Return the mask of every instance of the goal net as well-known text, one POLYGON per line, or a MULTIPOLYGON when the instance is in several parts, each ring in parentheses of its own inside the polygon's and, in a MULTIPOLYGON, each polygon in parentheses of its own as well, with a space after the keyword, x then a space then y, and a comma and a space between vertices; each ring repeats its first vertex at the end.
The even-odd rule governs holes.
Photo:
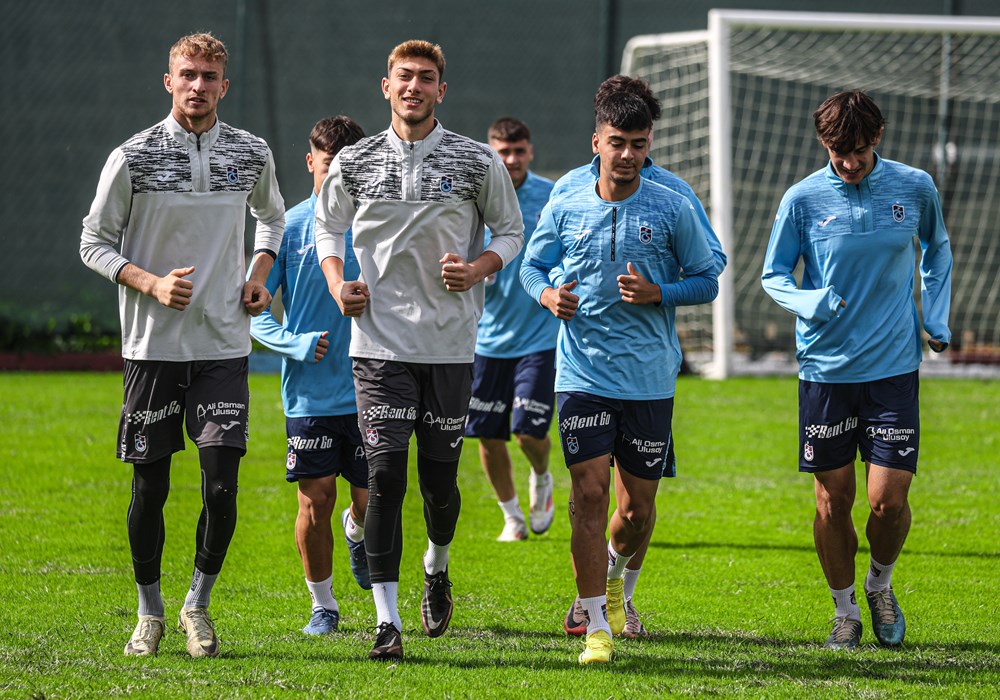
MULTIPOLYGON (((652 160, 686 179, 701 198, 730 259, 713 306, 678 309, 678 331, 687 356, 709 376, 794 370, 794 320, 763 292, 759 278, 773 218, 781 197, 792 184, 826 165, 826 154, 816 139, 811 113, 825 98, 842 89, 864 88, 878 103, 888 123, 878 153, 927 171, 934 177, 941 196, 955 260, 951 311, 952 347, 923 368, 995 375, 1000 369, 1000 18, 882 15, 712 10, 707 31, 633 37, 625 47, 621 72, 646 79, 663 103, 663 115, 654 127, 652 160)), ((919 275, 915 294, 919 304, 919 275)))

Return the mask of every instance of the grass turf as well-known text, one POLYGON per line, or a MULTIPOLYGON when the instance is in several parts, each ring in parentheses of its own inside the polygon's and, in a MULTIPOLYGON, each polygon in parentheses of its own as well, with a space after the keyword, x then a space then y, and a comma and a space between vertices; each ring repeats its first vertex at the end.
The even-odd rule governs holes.
MULTIPOLYGON (((474 440, 466 446, 459 477, 464 506, 451 555, 456 613, 445 637, 427 640, 419 629, 420 557, 426 543, 414 471, 405 504, 401 593, 405 660, 388 666, 365 659, 373 639, 374 605, 351 577, 340 531, 335 524, 334 589, 342 612, 341 631, 331 638, 308 638, 298 630, 308 621, 309 601, 292 535, 296 490, 283 479, 284 435, 277 376, 252 376, 251 448, 241 467, 239 525, 211 603, 223 649, 218 659, 191 660, 173 623, 189 581, 200 496, 196 451, 192 447, 175 457, 162 569, 169 628, 156 658, 126 658, 121 651, 134 625, 135 594, 125 529, 131 470, 112 456, 122 390, 118 374, 0 374, 0 696, 46 698, 85 697, 593 697, 736 696, 873 698, 998 696, 1000 683, 997 604, 1000 515, 996 502, 1000 382, 925 379, 922 384, 922 460, 911 493, 914 523, 893 581, 909 624, 902 651, 875 647, 863 600, 864 645, 853 654, 821 651, 833 611, 811 541, 812 481, 795 470, 796 385, 794 379, 738 379, 717 383, 681 377, 674 421, 680 477, 662 482, 658 502, 659 519, 634 600, 652 637, 616 642, 617 660, 605 668, 580 668, 575 660, 581 643, 562 634, 561 620, 575 592, 569 564, 569 525, 564 513, 569 478, 557 451, 552 451, 558 514, 550 533, 521 543, 496 543, 502 517, 479 466, 474 440)), ((860 486, 854 518, 861 537, 859 589, 866 564, 864 489, 860 486)), ((515 452, 519 489, 526 504, 527 465, 515 452)), ((336 514, 347 504, 347 489, 341 486, 336 514)))

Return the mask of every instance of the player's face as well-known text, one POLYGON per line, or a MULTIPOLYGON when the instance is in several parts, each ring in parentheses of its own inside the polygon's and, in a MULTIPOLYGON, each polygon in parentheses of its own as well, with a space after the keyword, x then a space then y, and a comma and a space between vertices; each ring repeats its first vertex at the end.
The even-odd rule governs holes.
POLYGON ((874 168, 875 162, 874 147, 878 145, 882 134, 881 129, 874 141, 869 144, 860 139, 854 149, 845 153, 838 152, 824 144, 833 167, 837 175, 847 184, 859 184, 874 168))
POLYGON ((533 159, 533 150, 531 142, 527 140, 510 141, 491 139, 488 144, 495 149, 500 156, 510 176, 515 188, 519 187, 526 178, 529 165, 533 159))
POLYGON ((433 119, 435 106, 442 101, 447 85, 441 82, 437 67, 431 60, 421 57, 411 57, 394 64, 388 77, 382 79, 382 89, 385 99, 389 100, 393 114, 405 124, 414 127, 433 119))
POLYGON ((172 113, 179 123, 190 131, 209 128, 215 124, 218 103, 227 92, 229 83, 224 77, 224 69, 222 63, 205 59, 201 57, 185 57, 181 56, 174 59, 170 72, 164 75, 164 84, 167 91, 171 93, 173 102, 172 113))
POLYGON ((319 194, 321 187, 328 174, 330 165, 335 155, 311 147, 310 152, 306 156, 307 169, 313 174, 314 190, 317 195, 319 194))
POLYGON ((651 144, 651 129, 624 131, 602 123, 593 137, 593 152, 600 156, 600 176, 616 185, 627 185, 633 183, 639 177, 640 171, 649 152, 651 144))

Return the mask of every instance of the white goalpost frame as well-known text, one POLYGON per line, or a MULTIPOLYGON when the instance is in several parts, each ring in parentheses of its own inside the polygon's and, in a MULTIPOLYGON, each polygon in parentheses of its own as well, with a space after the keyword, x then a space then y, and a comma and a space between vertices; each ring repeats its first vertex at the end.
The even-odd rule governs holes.
MULTIPOLYGON (((975 16, 961 17, 951 16, 728 10, 709 10, 708 30, 637 36, 627 42, 623 52, 622 73, 631 75, 634 66, 632 59, 637 49, 661 46, 706 43, 708 51, 710 205, 712 225, 727 256, 733 248, 732 150, 731 99, 729 65, 730 33, 733 26, 763 27, 808 31, 881 30, 894 33, 973 34, 1000 34, 1000 18, 975 16)), ((713 348, 711 362, 704 368, 704 377, 723 380, 731 375, 734 344, 734 297, 733 274, 728 270, 719 277, 719 294, 712 307, 713 348)))

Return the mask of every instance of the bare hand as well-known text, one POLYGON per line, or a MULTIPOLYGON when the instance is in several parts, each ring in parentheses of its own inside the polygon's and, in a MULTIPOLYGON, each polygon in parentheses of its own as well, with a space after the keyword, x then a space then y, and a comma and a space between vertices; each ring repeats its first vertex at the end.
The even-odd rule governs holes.
POLYGON ((659 285, 649 281, 628 261, 627 268, 629 275, 618 275, 617 280, 622 300, 628 303, 637 305, 661 303, 662 297, 662 292, 659 285))
POLYGON ((330 289, 332 295, 345 317, 360 317, 366 308, 369 296, 369 290, 367 284, 359 281, 346 281, 330 289))
POLYGON ((442 265, 441 275, 448 291, 457 292, 462 292, 470 289, 482 280, 475 268, 458 255, 454 253, 447 253, 439 261, 442 265))
POLYGON ((158 278, 154 284, 151 296, 157 300, 161 305, 178 310, 184 310, 191 300, 193 292, 193 281, 184 278, 194 272, 194 267, 172 269, 165 277, 158 278))
POLYGON ((578 285, 578 279, 562 285, 557 288, 547 287, 542 293, 540 301, 547 308, 558 318, 562 320, 571 320, 575 315, 578 307, 579 297, 571 291, 578 285))
POLYGON ((315 349, 314 360, 316 362, 320 362, 325 356, 329 347, 329 339, 327 341, 328 331, 324 331, 319 338, 315 349))
POLYGON ((271 301, 271 295, 264 284, 256 280, 250 279, 245 282, 243 288, 243 305, 251 316, 257 316, 267 308, 271 301))
POLYGON ((944 351, 948 347, 948 343, 941 341, 933 339, 929 339, 928 342, 929 347, 935 352, 939 353, 944 351))

